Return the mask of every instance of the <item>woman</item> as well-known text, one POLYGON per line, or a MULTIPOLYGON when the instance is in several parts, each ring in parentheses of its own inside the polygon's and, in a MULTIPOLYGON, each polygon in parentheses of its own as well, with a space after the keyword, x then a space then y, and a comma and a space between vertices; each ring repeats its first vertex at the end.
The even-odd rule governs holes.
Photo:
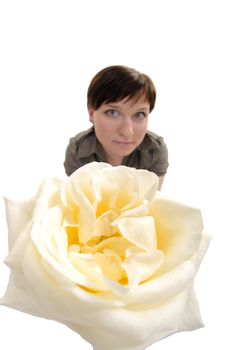
POLYGON ((128 67, 116 65, 107 67, 97 73, 90 83, 87 95, 87 103, 89 119, 93 126, 89 129, 78 134, 70 139, 66 152, 64 166, 67 175, 71 175, 78 168, 92 161, 106 162, 114 166, 123 165, 140 169, 146 169, 157 174, 159 178, 159 189, 160 191, 168 166, 168 155, 167 148, 162 137, 152 132, 147 130, 148 122, 148 116, 154 107, 156 98, 156 90, 152 81, 148 76, 128 67))

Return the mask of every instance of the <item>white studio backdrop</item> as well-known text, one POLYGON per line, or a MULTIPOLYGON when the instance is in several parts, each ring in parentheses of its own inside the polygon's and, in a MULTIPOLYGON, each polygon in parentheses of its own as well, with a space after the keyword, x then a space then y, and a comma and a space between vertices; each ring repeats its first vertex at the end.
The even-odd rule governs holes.
MULTIPOLYGON (((211 348, 229 348, 232 343, 230 335, 230 326, 227 316, 231 311, 231 228, 229 220, 231 208, 231 127, 229 121, 232 116, 231 98, 232 88, 231 50, 232 14, 229 0, 178 0, 112 1, 108 0, 62 1, 48 0, 32 1, 0 0, 0 157, 1 164, 0 181, 0 297, 5 292, 9 272, 3 261, 7 253, 7 230, 2 196, 18 199, 29 198, 34 194, 43 178, 47 176, 64 177, 63 160, 69 138, 89 126, 86 105, 86 90, 93 75, 107 65, 120 64, 131 66, 149 75, 157 87, 157 104, 149 119, 149 128, 164 137, 169 149, 170 165, 162 191, 180 200, 202 209, 206 232, 212 236, 211 244, 196 279, 196 289, 205 327, 193 332, 176 334, 153 345, 149 349, 165 350, 176 347, 180 349, 211 348)), ((26 349, 56 348, 56 350, 72 347, 89 350, 91 346, 66 327, 55 322, 37 318, 9 309, 0 307, 0 347, 7 350, 16 346, 26 349)))

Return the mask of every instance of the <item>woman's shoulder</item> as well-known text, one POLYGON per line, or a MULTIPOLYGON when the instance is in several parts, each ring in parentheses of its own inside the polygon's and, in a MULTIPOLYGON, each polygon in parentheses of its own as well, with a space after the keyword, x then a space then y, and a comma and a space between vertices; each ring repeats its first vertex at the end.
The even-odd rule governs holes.
POLYGON ((75 154, 76 157, 80 158, 84 158, 88 157, 93 154, 96 153, 97 147, 97 141, 94 129, 93 127, 90 128, 81 132, 77 134, 69 140, 69 151, 70 151, 75 154))
POLYGON ((155 149, 159 149, 163 147, 166 147, 166 145, 163 137, 149 130, 148 130, 143 141, 141 145, 141 149, 144 150, 155 149))
POLYGON ((142 157, 144 165, 144 168, 154 172, 159 176, 163 176, 167 171, 168 165, 169 165, 168 160, 168 150, 163 137, 157 134, 150 131, 148 131, 141 146, 142 146, 141 150, 143 153, 143 157, 142 157))
POLYGON ((75 144, 76 146, 80 143, 87 140, 88 141, 90 139, 95 137, 95 133, 93 127, 90 128, 86 130, 84 130, 80 132, 74 136, 70 138, 70 142, 71 144, 75 144))

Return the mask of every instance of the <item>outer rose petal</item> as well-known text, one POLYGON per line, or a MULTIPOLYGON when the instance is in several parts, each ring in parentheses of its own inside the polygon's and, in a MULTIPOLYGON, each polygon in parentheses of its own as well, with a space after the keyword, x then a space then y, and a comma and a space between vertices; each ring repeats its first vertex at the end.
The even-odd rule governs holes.
POLYGON ((23 202, 19 202, 4 198, 5 200, 6 216, 8 228, 8 233, 9 249, 11 249, 13 245, 16 241, 20 233, 30 220, 32 216, 34 204, 34 199, 23 202))
POLYGON ((157 248, 163 251, 166 256, 165 264, 163 265, 161 273, 175 267, 179 264, 188 259, 197 251, 203 230, 203 224, 200 210, 177 202, 157 194, 150 209, 150 213, 154 216, 156 225, 157 239, 157 248))
POLYGON ((67 323, 68 326, 78 332, 79 334, 93 345, 95 350, 106 350, 110 349, 117 350, 142 350, 159 340, 163 338, 179 331, 189 331, 203 326, 199 311, 198 304, 195 297, 192 284, 174 297, 156 307, 143 308, 142 313, 140 308, 133 307, 129 308, 120 308, 112 310, 107 310, 91 315, 91 321, 92 327, 87 326, 77 326, 73 323, 67 323))

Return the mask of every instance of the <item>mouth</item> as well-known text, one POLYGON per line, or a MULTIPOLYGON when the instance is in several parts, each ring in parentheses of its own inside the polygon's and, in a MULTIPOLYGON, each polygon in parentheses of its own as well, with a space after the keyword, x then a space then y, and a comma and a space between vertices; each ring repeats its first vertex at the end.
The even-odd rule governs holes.
POLYGON ((119 145, 123 145, 128 146, 126 145, 131 145, 134 143, 131 141, 118 141, 114 140, 113 142, 119 145))

